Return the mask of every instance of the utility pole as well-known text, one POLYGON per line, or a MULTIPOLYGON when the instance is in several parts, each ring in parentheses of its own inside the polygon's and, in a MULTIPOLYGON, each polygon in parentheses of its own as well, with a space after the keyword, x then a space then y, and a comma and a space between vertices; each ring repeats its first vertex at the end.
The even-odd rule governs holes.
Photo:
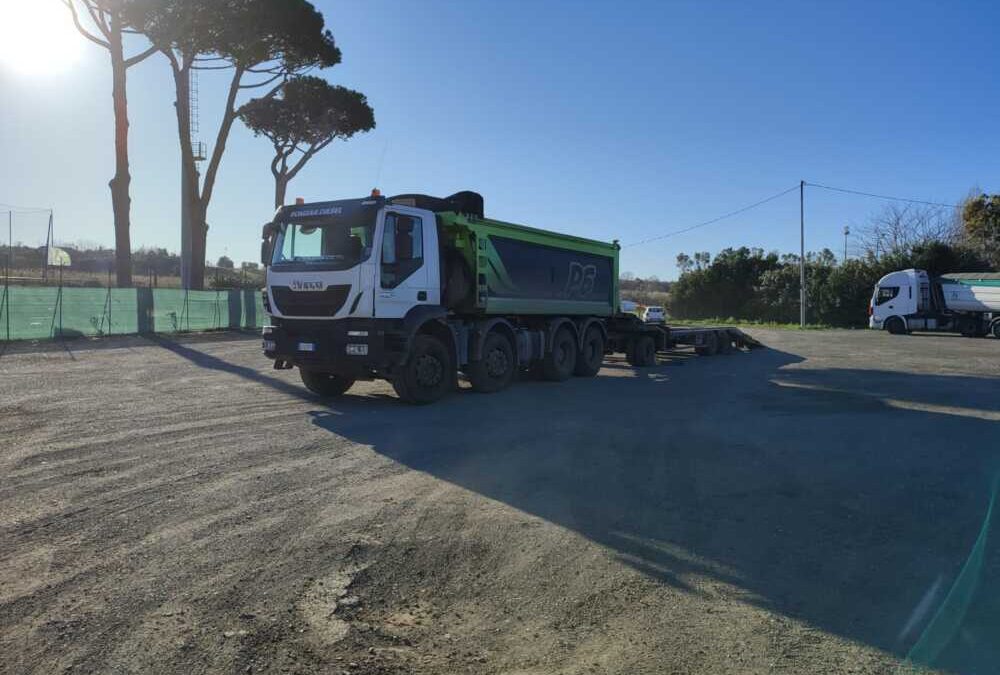
POLYGON ((805 181, 801 179, 800 184, 800 288, 800 328, 804 330, 806 323, 806 298, 805 275, 805 256, 804 233, 804 193, 805 181))
POLYGON ((850 229, 848 225, 845 225, 843 229, 844 239, 844 252, 843 261, 846 262, 848 255, 848 237, 850 233, 850 229))

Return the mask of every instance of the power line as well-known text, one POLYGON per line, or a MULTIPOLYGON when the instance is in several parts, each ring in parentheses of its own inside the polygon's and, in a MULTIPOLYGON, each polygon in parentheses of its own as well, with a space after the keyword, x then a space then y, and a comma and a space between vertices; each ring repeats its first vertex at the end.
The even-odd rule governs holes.
POLYGON ((625 248, 636 246, 674 236, 716 223, 723 220, 745 212, 779 198, 800 188, 801 187, 797 184, 792 187, 766 198, 736 210, 697 224, 664 234, 649 238, 623 246, 625 248))
POLYGON ((891 201, 896 201, 935 206, 951 208, 959 208, 961 205, 905 198, 877 194, 843 188, 829 186, 806 182, 805 186, 814 187, 827 190, 876 198, 891 201))

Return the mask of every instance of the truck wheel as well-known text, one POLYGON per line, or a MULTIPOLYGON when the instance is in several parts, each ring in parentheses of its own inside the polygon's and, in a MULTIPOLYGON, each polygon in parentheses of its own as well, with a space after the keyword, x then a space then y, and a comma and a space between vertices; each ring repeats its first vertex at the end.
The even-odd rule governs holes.
POLYGON ((407 403, 421 405, 433 402, 443 397, 454 387, 456 375, 455 368, 447 348, 441 341, 431 335, 421 334, 414 337, 409 358, 392 380, 393 387, 399 397, 407 403))
POLYGON ((891 334, 896 335, 904 334, 906 331, 906 326, 902 319, 898 317, 891 317, 885 321, 884 326, 885 330, 891 334))
POLYGON ((651 336, 645 335, 639 337, 634 340, 626 356, 630 365, 637 367, 646 367, 655 365, 656 361, 656 355, 655 342, 651 336))
POLYGON ((551 381, 563 381, 572 376, 576 365, 577 355, 577 346, 573 335, 568 328, 562 327, 556 333, 553 340, 551 350, 545 357, 543 361, 542 370, 544 379, 551 381))
POLYGON ((994 338, 1000 339, 1000 318, 992 322, 991 326, 990 331, 994 338))
POLYGON ((505 335, 495 332, 489 332, 484 341, 481 359, 468 365, 467 373, 473 390, 478 392, 489 393, 500 391, 510 385, 514 378, 517 367, 517 360, 512 345, 505 335))
POLYGON ((711 331, 705 334, 704 344, 695 348, 696 353, 703 356, 714 356, 719 350, 719 338, 717 332, 711 331))
POLYGON ((339 396, 344 393, 355 383, 355 379, 338 375, 313 371, 300 368, 300 376, 304 385, 312 392, 320 396, 327 397, 339 396))
POLYGON ((599 371, 603 361, 605 345, 602 332, 596 327, 591 327, 586 332, 578 354, 574 374, 583 377, 594 377, 599 371))

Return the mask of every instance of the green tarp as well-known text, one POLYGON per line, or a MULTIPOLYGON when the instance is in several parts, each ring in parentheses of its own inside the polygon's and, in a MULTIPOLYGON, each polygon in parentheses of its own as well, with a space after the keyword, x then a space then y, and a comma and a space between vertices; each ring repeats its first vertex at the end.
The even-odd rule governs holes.
POLYGON ((188 291, 180 289, 124 289, 33 287, 0 287, 0 340, 15 340, 144 333, 149 332, 168 333, 236 328, 258 328, 266 321, 259 293, 252 290, 188 291))

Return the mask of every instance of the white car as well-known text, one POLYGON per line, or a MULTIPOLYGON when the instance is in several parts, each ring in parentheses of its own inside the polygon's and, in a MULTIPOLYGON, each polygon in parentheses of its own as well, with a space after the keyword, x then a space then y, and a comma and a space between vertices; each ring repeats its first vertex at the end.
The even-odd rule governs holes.
POLYGON ((643 311, 642 320, 647 323, 664 323, 666 318, 665 312, 663 307, 655 306, 649 306, 643 311))

